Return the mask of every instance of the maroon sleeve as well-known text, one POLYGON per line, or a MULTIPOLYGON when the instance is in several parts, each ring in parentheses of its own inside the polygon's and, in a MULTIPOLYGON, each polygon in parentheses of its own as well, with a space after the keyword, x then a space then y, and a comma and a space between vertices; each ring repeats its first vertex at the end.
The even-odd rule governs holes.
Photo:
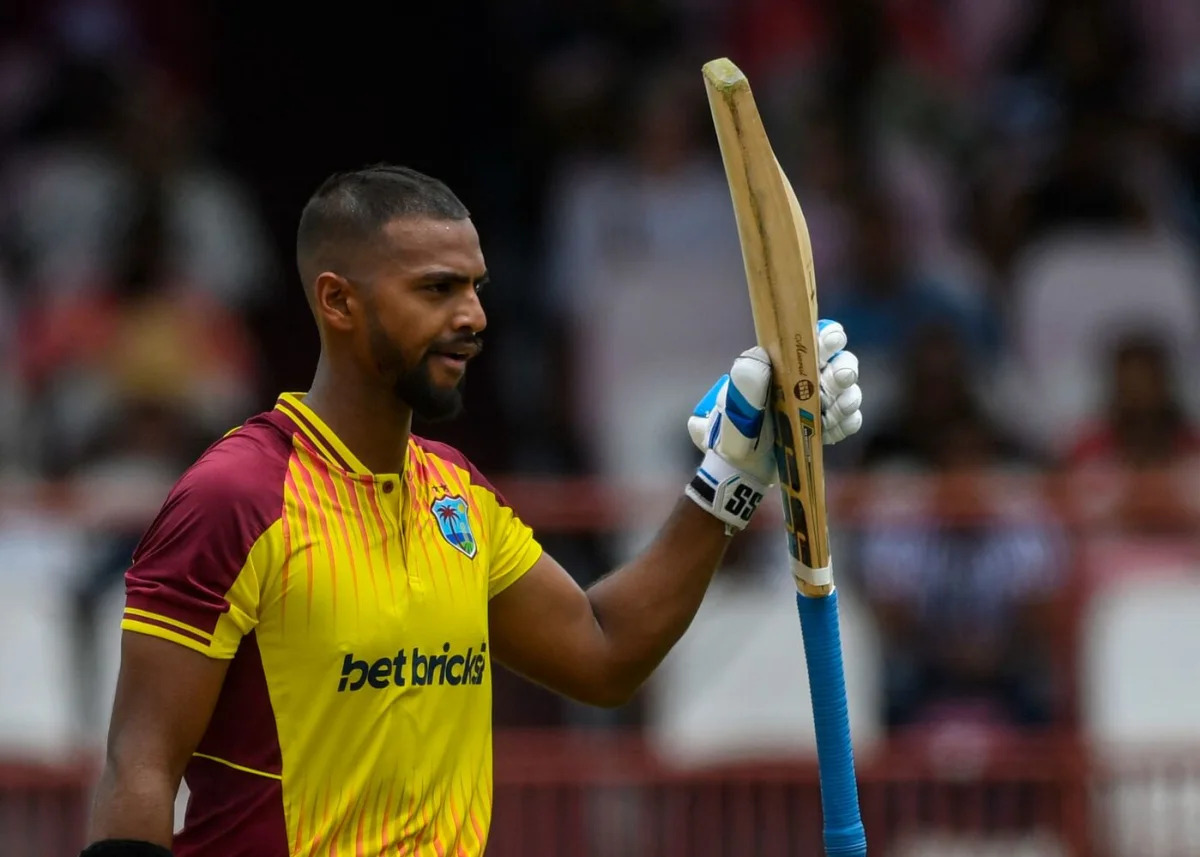
POLYGON ((218 442, 180 478, 135 550, 131 567, 126 574, 126 627, 154 634, 153 625, 199 641, 211 640, 221 618, 235 608, 252 616, 258 604, 233 604, 230 599, 230 589, 246 565, 252 548, 280 516, 288 451, 278 441, 247 428, 218 442))

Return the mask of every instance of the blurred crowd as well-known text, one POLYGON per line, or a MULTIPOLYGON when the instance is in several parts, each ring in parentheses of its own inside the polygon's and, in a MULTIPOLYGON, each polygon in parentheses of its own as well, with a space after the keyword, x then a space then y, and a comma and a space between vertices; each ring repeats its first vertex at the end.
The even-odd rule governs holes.
MULTIPOLYGON (((1198 387, 1186 381, 1200 348, 1200 5, 1179 0, 604 0, 569 4, 520 0, 480 5, 492 34, 477 62, 509 75, 503 87, 519 121, 426 128, 424 134, 466 136, 473 162, 443 165, 477 217, 496 285, 487 298, 498 343, 471 381, 464 420, 428 431, 459 445, 488 472, 590 475, 625 484, 676 484, 693 459, 682 416, 753 337, 732 211, 698 70, 704 60, 729 55, 747 73, 781 164, 792 180, 812 235, 822 315, 843 321, 862 363, 866 430, 828 455, 832 478, 878 477, 881 489, 850 525, 844 579, 869 605, 883 638, 886 722, 894 729, 960 717, 1025 727, 1053 724, 1065 711, 1049 651, 1056 631, 1046 609, 1070 574, 1074 540, 1047 497, 946 480, 939 488, 887 492, 888 481, 914 473, 1140 473, 1156 482, 1152 498, 1116 487, 1087 498, 1106 530, 1192 534, 1200 514, 1198 387)), ((0 16, 0 471, 10 481, 45 479, 164 489, 208 443, 305 377, 315 351, 291 343, 301 297, 288 252, 301 202, 324 173, 361 162, 320 163, 290 180, 294 211, 268 197, 274 184, 244 168, 253 144, 206 100, 205 63, 187 34, 202 31, 201 5, 110 0, 16 3, 0 16)), ((84 627, 95 596, 118 579, 137 526, 87 542, 85 569, 71 580, 84 627)), ((641 521, 630 520, 627 540, 547 536, 547 546, 585 580, 638 544, 641 521)), ((569 716, 532 690, 499 690, 499 720, 546 723, 569 716)), ((403 138, 343 150, 365 161, 409 159, 403 138)), ((16 539, 10 511, 1 511, 0 539, 16 539)), ((369 112, 407 109, 366 99, 369 112)), ((447 51, 446 64, 472 63, 447 51)))

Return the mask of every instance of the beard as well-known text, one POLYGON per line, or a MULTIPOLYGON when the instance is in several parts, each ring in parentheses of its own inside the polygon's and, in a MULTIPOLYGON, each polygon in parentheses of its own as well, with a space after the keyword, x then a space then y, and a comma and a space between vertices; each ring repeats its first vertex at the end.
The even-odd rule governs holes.
POLYGON ((462 391, 466 376, 451 388, 442 388, 434 384, 430 368, 431 353, 427 352, 416 364, 409 366, 398 348, 389 338, 377 321, 373 319, 370 330, 370 347, 373 361, 385 378, 392 378, 392 393, 399 401, 411 408, 414 414, 425 422, 440 422, 456 418, 463 409, 462 391))

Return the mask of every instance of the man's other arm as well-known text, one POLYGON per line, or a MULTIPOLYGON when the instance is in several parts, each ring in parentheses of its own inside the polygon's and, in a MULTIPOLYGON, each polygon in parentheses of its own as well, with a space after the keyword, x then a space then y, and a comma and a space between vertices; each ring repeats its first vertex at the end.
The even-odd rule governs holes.
POLYGON ((120 668, 108 738, 105 765, 98 784, 88 840, 127 839, 147 841, 169 848, 173 837, 175 799, 187 763, 205 731, 218 698, 229 660, 212 658, 169 641, 126 630, 123 635, 120 668))

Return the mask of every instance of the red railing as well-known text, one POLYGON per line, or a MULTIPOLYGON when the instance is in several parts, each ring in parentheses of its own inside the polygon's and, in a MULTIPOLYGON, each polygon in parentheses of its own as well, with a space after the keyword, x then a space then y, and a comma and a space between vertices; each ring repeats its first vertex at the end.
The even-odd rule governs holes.
MULTIPOLYGON (((859 760, 860 796, 872 854, 891 857, 985 854, 1040 857, 1191 857, 1200 853, 1200 750, 1175 748, 1101 763, 1089 762, 1080 744, 1068 737, 945 736, 891 741, 880 752, 859 760)), ((488 857, 797 857, 820 854, 821 815, 816 771, 811 759, 759 761, 694 770, 677 770, 659 761, 636 733, 532 731, 505 731, 497 735, 495 807, 488 857)), ((0 854, 4 857, 73 857, 82 846, 96 765, 84 762, 67 764, 0 764, 0 854)))
MULTIPOLYGON (((638 736, 525 733, 498 735, 496 757, 496 803, 489 857, 544 855, 694 857, 786 857, 821 854, 821 811, 816 768, 812 760, 761 761, 682 772, 658 762, 638 736)), ((860 799, 873 854, 891 854, 930 835, 1021 839, 1036 834, 1059 844, 1065 854, 1086 855, 1088 833, 1085 779, 1080 751, 1069 739, 964 738, 963 742, 911 739, 891 743, 881 752, 859 760, 860 799)))
POLYGON ((1088 803, 1096 835, 1096 857, 1123 857, 1127 855, 1150 857, 1193 857, 1200 854, 1200 747, 1162 747, 1151 751, 1114 753, 1094 752, 1088 782, 1088 803))
POLYGON ((0 856, 5 857, 76 857, 84 843, 92 785, 97 774, 97 767, 89 761, 62 763, 0 762, 0 856))

